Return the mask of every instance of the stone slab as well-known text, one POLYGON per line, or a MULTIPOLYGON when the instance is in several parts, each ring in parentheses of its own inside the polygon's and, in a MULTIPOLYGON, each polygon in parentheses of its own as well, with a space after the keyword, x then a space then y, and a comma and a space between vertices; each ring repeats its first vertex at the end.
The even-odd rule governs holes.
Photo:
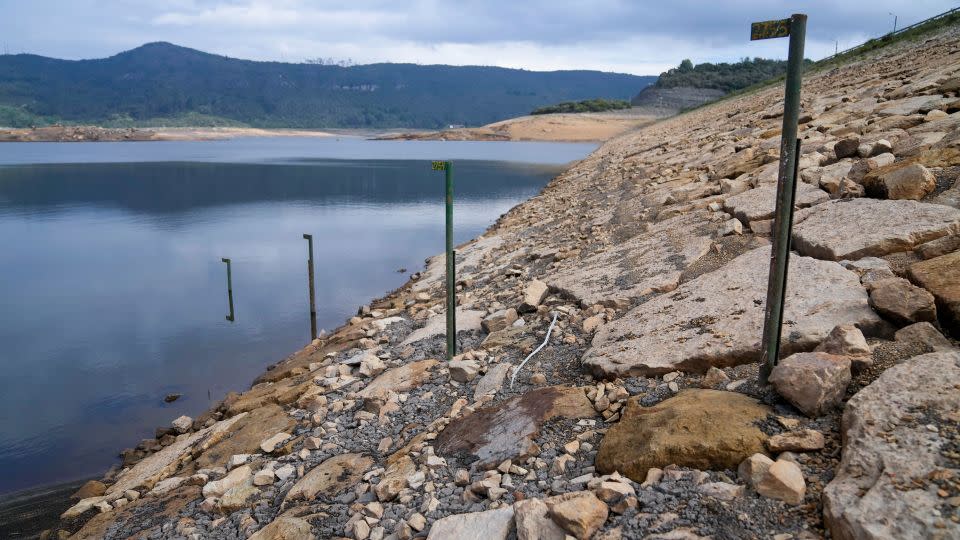
MULTIPOLYGON (((724 204, 724 209, 742 221, 747 222, 772 219, 775 212, 777 188, 777 184, 765 184, 727 199, 724 204)), ((819 188, 804 182, 798 182, 796 191, 795 208, 804 208, 825 202, 830 199, 828 193, 819 188)))
MULTIPOLYGON (((743 254, 721 268, 683 284, 673 293, 657 297, 627 312, 624 316, 601 327, 584 357, 584 362, 597 376, 612 377, 628 375, 647 376, 675 371, 704 372, 711 366, 723 367, 759 361, 770 248, 765 246, 743 254)), ((867 293, 854 273, 833 262, 822 261, 794 254, 790 259, 789 276, 782 339, 782 355, 813 349, 839 324, 854 324, 870 333, 882 322, 869 306, 867 293)))
POLYGON ((801 254, 828 260, 855 259, 911 250, 915 246, 949 234, 960 234, 960 210, 946 206, 907 200, 881 200, 860 198, 835 200, 800 211, 796 215, 793 236, 793 248, 801 254))
MULTIPOLYGON (((446 314, 442 313, 429 318, 424 326, 411 332, 403 341, 400 345, 402 346, 414 343, 418 341, 439 335, 444 335, 446 331, 446 314)), ((461 308, 457 308, 456 313, 456 329, 458 334, 462 332, 469 331, 480 330, 482 321, 486 313, 478 310, 465 310, 461 308)))

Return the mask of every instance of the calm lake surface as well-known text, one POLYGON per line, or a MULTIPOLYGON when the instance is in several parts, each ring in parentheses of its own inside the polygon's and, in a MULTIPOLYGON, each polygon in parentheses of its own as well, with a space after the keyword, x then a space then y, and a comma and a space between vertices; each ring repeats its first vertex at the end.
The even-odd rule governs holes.
POLYGON ((455 231, 457 243, 478 235, 513 205, 535 194, 570 161, 582 158, 596 147, 591 144, 375 141, 344 138, 253 138, 206 142, 90 143, 0 143, 0 472, 0 494, 100 474, 116 460, 117 451, 135 444, 183 413, 194 417, 230 391, 243 391, 264 368, 310 342, 304 232, 315 236, 318 327, 331 329, 343 323, 360 305, 400 285, 432 255, 443 250, 443 173, 430 172, 430 159, 455 159, 456 187, 455 231), (225 266, 219 258, 232 257, 236 322, 228 323, 225 266), (171 392, 184 396, 170 405, 162 399, 171 392))

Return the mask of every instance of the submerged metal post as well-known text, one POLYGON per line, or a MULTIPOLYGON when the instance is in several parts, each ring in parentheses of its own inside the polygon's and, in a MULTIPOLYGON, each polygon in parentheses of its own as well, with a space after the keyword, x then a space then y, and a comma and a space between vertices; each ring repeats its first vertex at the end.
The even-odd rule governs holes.
POLYGON ((752 39, 762 39, 789 36, 789 50, 785 89, 784 111, 781 135, 780 161, 768 283, 762 343, 762 353, 763 363, 760 369, 760 381, 765 384, 771 372, 778 362, 779 357, 792 228, 792 220, 796 187, 797 165, 800 147, 797 139, 806 20, 806 14, 794 14, 787 20, 753 24, 752 39))
POLYGON ((446 360, 451 360, 456 353, 456 311, 455 264, 455 254, 453 247, 453 170, 452 161, 433 161, 433 170, 445 170, 445 250, 446 272, 446 360))
POLYGON ((228 300, 230 313, 226 316, 226 320, 233 322, 235 321, 234 303, 232 292, 232 283, 231 258, 221 258, 222 262, 226 263, 227 271, 228 300))
POLYGON ((303 238, 308 241, 308 258, 307 265, 309 296, 310 315, 311 339, 316 340, 318 336, 317 329, 317 319, 315 299, 314 264, 313 236, 310 234, 303 233, 303 238))

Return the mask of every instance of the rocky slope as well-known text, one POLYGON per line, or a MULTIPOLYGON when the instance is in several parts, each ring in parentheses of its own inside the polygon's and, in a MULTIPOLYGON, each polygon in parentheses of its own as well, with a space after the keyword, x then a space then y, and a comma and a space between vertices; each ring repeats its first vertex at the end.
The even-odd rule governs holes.
POLYGON ((557 178, 540 195, 504 215, 485 235, 458 249, 459 357, 443 362, 443 257, 434 257, 409 285, 365 307, 333 334, 272 367, 246 393, 231 396, 197 419, 183 417, 123 454, 123 466, 84 488, 51 537, 98 538, 484 538, 651 538, 960 538, 960 356, 952 339, 960 329, 960 31, 954 28, 925 41, 903 44, 852 64, 806 76, 803 93, 801 174, 783 339, 785 356, 764 388, 757 376, 779 140, 781 87, 730 100, 621 135, 557 178))

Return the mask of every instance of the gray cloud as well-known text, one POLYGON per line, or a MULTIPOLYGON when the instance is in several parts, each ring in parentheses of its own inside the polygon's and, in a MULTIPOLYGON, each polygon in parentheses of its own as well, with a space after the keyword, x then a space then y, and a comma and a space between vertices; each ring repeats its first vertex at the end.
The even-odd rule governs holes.
POLYGON ((28 52, 71 59, 107 56, 146 42, 162 40, 230 56, 267 60, 299 61, 312 57, 350 58, 360 63, 389 61, 494 65, 535 69, 597 69, 654 75, 688 57, 695 62, 735 60, 745 56, 784 57, 786 41, 748 42, 749 23, 753 21, 785 17, 798 10, 809 14, 807 56, 817 58, 832 53, 837 41, 841 49, 890 30, 896 12, 901 27, 954 7, 951 0, 916 0, 906 5, 902 0, 789 2, 781 0, 751 0, 720 2, 669 0, 657 3, 621 0, 567 1, 528 0, 451 1, 433 0, 332 2, 320 0, 168 0, 157 2, 138 0, 50 0, 42 1, 0 0, 0 44, 12 52, 28 52))

